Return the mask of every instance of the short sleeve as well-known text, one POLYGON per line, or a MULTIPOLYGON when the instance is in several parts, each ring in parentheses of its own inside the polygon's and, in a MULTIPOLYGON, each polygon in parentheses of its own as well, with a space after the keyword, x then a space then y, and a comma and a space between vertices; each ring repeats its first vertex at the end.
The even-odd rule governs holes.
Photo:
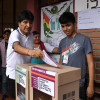
POLYGON ((62 39, 61 42, 59 44, 58 49, 58 53, 61 53, 62 49, 61 50, 62 46, 61 48, 62 44, 62 39))
POLYGON ((19 37, 20 39, 19 34, 17 31, 18 30, 16 30, 12 32, 9 39, 10 46, 11 44, 13 48, 13 44, 16 42, 19 42, 19 37))
POLYGON ((91 52, 93 52, 92 44, 89 37, 86 37, 84 43, 85 54, 87 54, 91 52))
POLYGON ((16 29, 14 33, 12 33, 12 41, 13 43, 17 41, 19 42, 19 33, 17 31, 16 29))

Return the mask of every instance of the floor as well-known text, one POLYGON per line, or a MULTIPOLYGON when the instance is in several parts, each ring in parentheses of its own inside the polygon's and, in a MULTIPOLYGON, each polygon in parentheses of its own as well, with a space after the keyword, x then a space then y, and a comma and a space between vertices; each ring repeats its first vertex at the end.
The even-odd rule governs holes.
MULTIPOLYGON (((2 100, 2 96, 1 87, 1 82, 0 84, 0 100, 2 100)), ((10 98, 6 98, 6 100, 15 100, 17 99, 10 98)))

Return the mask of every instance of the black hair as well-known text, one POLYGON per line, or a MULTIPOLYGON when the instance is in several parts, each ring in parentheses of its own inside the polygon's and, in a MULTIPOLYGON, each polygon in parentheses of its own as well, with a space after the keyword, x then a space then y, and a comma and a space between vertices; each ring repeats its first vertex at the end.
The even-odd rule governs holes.
POLYGON ((18 22, 20 22, 26 19, 31 21, 32 23, 34 19, 34 15, 28 10, 24 10, 21 12, 20 13, 18 17, 18 22))
POLYGON ((74 25, 75 21, 75 15, 74 17, 73 13, 69 12, 64 12, 59 18, 60 25, 61 24, 65 24, 69 22, 72 22, 74 25))
POLYGON ((7 29, 9 30, 4 30, 3 33, 4 35, 7 31, 10 35, 11 31, 11 30, 7 29))
POLYGON ((35 31, 31 32, 33 33, 33 35, 41 34, 39 32, 35 31))
POLYGON ((0 38, 4 39, 3 38, 3 36, 1 34, 0 38))

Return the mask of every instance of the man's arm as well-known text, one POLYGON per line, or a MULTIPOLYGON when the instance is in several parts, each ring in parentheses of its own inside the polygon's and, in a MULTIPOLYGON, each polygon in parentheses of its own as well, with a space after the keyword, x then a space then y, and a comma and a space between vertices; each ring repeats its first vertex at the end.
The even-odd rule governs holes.
POLYGON ((17 52, 23 55, 27 55, 35 58, 42 58, 44 54, 43 53, 40 49, 36 49, 34 50, 26 48, 22 46, 21 46, 19 42, 15 42, 13 45, 13 49, 14 47, 15 52, 17 52))
POLYGON ((48 43, 44 43, 44 45, 46 49, 47 52, 52 53, 57 53, 58 49, 57 47, 52 46, 48 43))
POLYGON ((57 53, 58 49, 56 46, 52 51, 52 53, 57 53))
POLYGON ((93 53, 90 53, 86 55, 88 65, 89 75, 89 84, 87 90, 87 95, 90 99, 93 95, 94 93, 94 70, 95 72, 94 66, 93 53))

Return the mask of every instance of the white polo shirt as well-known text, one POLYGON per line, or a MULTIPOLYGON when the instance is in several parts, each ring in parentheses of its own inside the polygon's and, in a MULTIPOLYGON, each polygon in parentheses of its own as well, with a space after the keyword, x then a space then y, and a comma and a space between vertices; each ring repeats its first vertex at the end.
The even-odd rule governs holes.
POLYGON ((13 47, 13 43, 18 42, 20 43, 20 45, 26 48, 33 49, 33 35, 30 31, 30 34, 27 36, 21 33, 20 29, 18 27, 18 29, 13 31, 10 36, 8 44, 7 53, 7 60, 6 58, 7 62, 7 66, 6 64, 7 70, 6 71, 6 75, 10 77, 8 78, 15 79, 15 65, 18 64, 26 64, 31 62, 31 57, 29 56, 23 55, 18 53, 14 51, 13 47))

